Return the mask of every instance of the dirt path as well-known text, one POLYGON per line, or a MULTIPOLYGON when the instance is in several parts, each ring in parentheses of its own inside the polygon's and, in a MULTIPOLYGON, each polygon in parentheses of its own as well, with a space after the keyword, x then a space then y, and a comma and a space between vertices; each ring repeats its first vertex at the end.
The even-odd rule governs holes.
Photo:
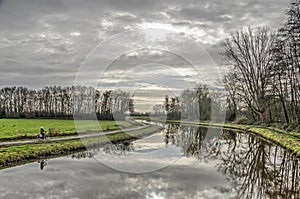
POLYGON ((107 132, 96 133, 90 134, 81 135, 64 137, 60 138, 53 138, 53 139, 48 137, 46 140, 41 140, 37 139, 33 140, 17 141, 9 142, 0 142, 0 147, 4 147, 11 146, 27 144, 46 143, 48 143, 58 141, 64 141, 77 139, 86 138, 90 138, 94 137, 103 136, 111 134, 114 134, 122 132, 128 132, 136 130, 140 130, 149 127, 149 125, 143 125, 143 126, 125 129, 120 130, 116 130, 107 132))

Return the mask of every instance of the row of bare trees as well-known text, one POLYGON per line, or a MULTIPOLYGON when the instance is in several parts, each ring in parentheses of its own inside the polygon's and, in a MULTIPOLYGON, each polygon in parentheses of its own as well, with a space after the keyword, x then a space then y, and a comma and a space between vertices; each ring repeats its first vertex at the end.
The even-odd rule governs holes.
POLYGON ((209 120, 211 113, 211 105, 212 101, 210 95, 211 94, 208 89, 205 85, 199 85, 193 89, 189 89, 183 90, 180 96, 171 97, 166 94, 163 104, 156 104, 152 109, 150 114, 153 116, 166 116, 170 120, 177 120, 179 119, 192 120, 192 121, 200 119, 201 120, 209 120))
POLYGON ((79 115, 83 118, 91 118, 96 114, 97 118, 106 120, 117 119, 124 119, 125 113, 126 111, 133 112, 134 109, 133 100, 128 93, 120 90, 116 91, 106 90, 103 91, 97 90, 91 87, 78 86, 74 87, 49 86, 39 90, 35 90, 22 87, 8 87, 0 89, 0 117, 5 118, 62 118, 69 119, 73 118, 73 114, 79 115))
POLYGON ((300 64, 299 60, 300 56, 300 0, 293 0, 287 10, 287 22, 278 31, 273 32, 266 27, 261 27, 244 29, 233 34, 224 42, 222 54, 227 64, 231 66, 229 74, 225 76, 224 81, 228 95, 228 120, 233 120, 241 113, 254 121, 292 123, 300 123, 300 64))
POLYGON ((202 120, 200 121, 206 120, 210 120, 211 118, 211 114, 212 104, 213 104, 211 96, 212 92, 210 92, 208 88, 204 85, 198 85, 196 88, 192 89, 188 89, 183 91, 180 98, 181 104, 182 119, 189 120, 202 120))
POLYGON ((170 119, 180 119, 181 117, 181 113, 179 99, 178 97, 173 97, 165 96, 164 107, 167 114, 167 118, 170 119))
POLYGON ((151 111, 151 116, 166 116, 170 120, 177 120, 181 119, 190 121, 194 121, 198 120, 205 121, 217 118, 211 118, 212 114, 217 114, 212 110, 217 109, 221 109, 220 104, 216 99, 220 98, 222 97, 221 93, 218 89, 214 88, 209 89, 206 85, 199 84, 195 88, 191 89, 186 89, 181 92, 180 96, 176 97, 170 97, 166 94, 163 104, 158 104, 153 107, 151 111))

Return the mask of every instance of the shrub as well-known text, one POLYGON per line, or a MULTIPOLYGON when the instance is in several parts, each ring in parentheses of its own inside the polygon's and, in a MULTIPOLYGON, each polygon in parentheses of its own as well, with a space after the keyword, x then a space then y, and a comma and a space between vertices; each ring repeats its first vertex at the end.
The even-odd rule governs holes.
POLYGON ((283 129, 287 129, 289 125, 285 123, 286 124, 284 124, 280 127, 283 129))
POLYGON ((294 131, 298 132, 299 134, 300 132, 300 124, 299 124, 295 127, 294 131))
POLYGON ((49 131, 48 136, 54 136, 58 135, 59 132, 58 129, 54 128, 49 128, 49 131))
POLYGON ((292 131, 298 126, 294 124, 289 124, 291 125, 287 125, 289 126, 285 129, 288 131, 292 131))
POLYGON ((245 117, 241 117, 237 118, 237 119, 235 123, 240 124, 248 124, 249 122, 249 120, 245 117))
POLYGON ((280 123, 274 123, 272 126, 276 128, 282 128, 282 124, 280 123))
POLYGON ((263 122, 255 121, 257 122, 253 122, 253 126, 254 125, 260 126, 265 124, 263 122))

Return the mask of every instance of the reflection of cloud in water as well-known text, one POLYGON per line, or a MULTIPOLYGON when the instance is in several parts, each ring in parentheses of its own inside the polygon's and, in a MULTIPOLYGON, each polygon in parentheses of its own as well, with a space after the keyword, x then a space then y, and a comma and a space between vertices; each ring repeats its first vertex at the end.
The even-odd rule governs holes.
POLYGON ((109 167, 113 168, 120 171, 135 173, 151 172, 156 170, 161 169, 177 161, 180 156, 182 156, 181 148, 170 145, 171 146, 166 146, 163 140, 163 133, 159 133, 140 140, 138 140, 133 143, 134 151, 126 153, 126 156, 111 155, 111 153, 106 153, 104 150, 94 157, 98 160, 109 167))
POLYGON ((8 170, 14 170, 14 172, 6 172, 6 170, 1 171, 0 194, 0 198, 18 198, 22 197, 29 198, 69 198, 73 197, 78 198, 169 198, 224 198, 224 190, 228 189, 225 185, 227 180, 220 174, 216 174, 210 166, 204 164, 200 166, 174 165, 160 171, 146 174, 131 174, 121 173, 100 165, 94 159, 84 159, 78 161, 67 158, 60 158, 55 160, 51 160, 51 166, 60 168, 60 171, 54 171, 48 172, 49 165, 42 173, 31 164, 22 166, 22 169, 14 168, 8 170))

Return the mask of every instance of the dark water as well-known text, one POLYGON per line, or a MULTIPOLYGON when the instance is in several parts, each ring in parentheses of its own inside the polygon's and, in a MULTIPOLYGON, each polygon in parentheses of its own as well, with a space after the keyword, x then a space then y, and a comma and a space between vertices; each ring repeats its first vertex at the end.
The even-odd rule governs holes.
POLYGON ((111 145, 81 153, 74 154, 69 156, 36 162, 0 171, 0 198, 143 198, 147 199, 154 198, 266 198, 300 198, 299 160, 283 149, 255 136, 236 132, 216 129, 208 131, 204 128, 188 126, 168 125, 164 131, 151 136, 131 143, 127 142, 111 145))

